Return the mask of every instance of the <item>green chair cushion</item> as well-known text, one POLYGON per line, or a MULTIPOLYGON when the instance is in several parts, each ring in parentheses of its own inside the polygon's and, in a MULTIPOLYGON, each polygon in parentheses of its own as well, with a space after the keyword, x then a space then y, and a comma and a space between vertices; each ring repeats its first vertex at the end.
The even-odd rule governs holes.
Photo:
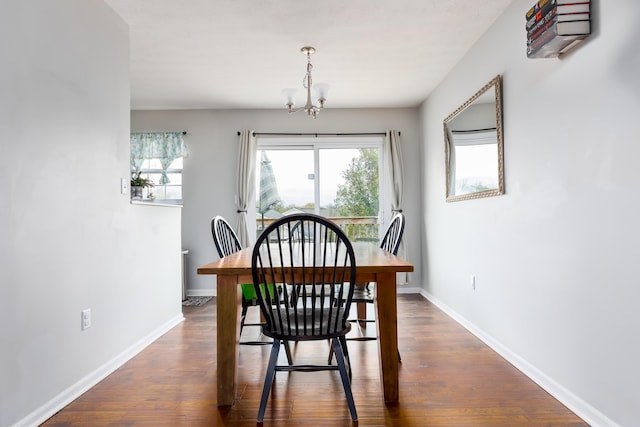
POLYGON ((257 295, 253 284, 242 284, 241 287, 244 298, 248 301, 253 301, 257 299, 257 295))
MULTIPOLYGON (((246 301, 255 303, 257 299, 257 294, 255 290, 255 288, 253 284, 242 284, 241 287, 243 295, 246 301)), ((272 297, 274 296, 274 285, 270 283, 269 288, 269 292, 272 297)))

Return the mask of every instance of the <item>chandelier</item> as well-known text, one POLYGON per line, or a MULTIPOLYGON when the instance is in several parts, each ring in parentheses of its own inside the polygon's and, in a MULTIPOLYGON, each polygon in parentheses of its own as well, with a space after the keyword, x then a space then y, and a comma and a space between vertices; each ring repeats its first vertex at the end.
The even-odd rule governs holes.
POLYGON ((293 100, 297 89, 291 88, 284 89, 283 92, 286 98, 286 106, 289 112, 292 113, 303 110, 311 117, 316 118, 321 109, 324 108, 324 103, 330 86, 326 83, 318 83, 313 86, 319 106, 315 105, 311 98, 312 78, 312 70, 313 68, 310 57, 315 52, 315 48, 308 46, 301 48, 301 53, 307 57, 307 64, 306 73, 303 79, 303 86, 306 90, 307 96, 305 107, 293 108, 295 104, 293 100))

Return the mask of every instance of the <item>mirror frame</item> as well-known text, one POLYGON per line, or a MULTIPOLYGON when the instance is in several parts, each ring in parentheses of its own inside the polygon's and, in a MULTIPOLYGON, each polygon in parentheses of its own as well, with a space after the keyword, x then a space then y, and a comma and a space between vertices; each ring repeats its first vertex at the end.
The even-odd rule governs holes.
POLYGON ((504 173, 503 150, 502 101, 502 92, 501 75, 497 75, 463 104, 447 117, 443 121, 445 150, 446 176, 446 201, 449 202, 473 199, 496 196, 504 194, 504 173), (495 103, 498 167, 498 188, 459 195, 452 195, 450 186, 451 162, 451 149, 448 136, 448 123, 469 107, 477 99, 492 88, 494 89, 495 103))

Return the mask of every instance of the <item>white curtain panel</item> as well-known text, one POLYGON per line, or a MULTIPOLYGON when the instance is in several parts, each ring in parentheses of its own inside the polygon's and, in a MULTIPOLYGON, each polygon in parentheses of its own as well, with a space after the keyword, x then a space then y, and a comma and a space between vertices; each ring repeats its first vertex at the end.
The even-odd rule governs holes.
MULTIPOLYGON (((400 141, 400 133, 396 130, 387 130, 384 145, 385 155, 388 160, 388 174, 390 181, 390 197, 392 213, 402 212, 403 190, 403 169, 404 171, 400 141)), ((406 259, 406 242, 409 233, 405 230, 398 252, 399 257, 406 259)), ((404 285, 408 283, 408 273, 397 273, 397 284, 404 285)))
POLYGON ((447 147, 448 158, 446 159, 448 167, 447 186, 447 196, 451 196, 455 195, 455 178, 456 174, 455 165, 456 164, 455 160, 456 152, 455 147, 453 144, 453 139, 450 128, 447 125, 446 129, 445 136, 447 147))
POLYGON ((247 220, 247 211, 249 203, 255 192, 255 164, 257 145, 256 139, 253 135, 253 131, 247 130, 240 132, 239 142, 240 146, 239 152, 238 163, 237 192, 237 210, 238 216, 237 233, 239 241, 243 247, 249 247, 251 244, 247 220))

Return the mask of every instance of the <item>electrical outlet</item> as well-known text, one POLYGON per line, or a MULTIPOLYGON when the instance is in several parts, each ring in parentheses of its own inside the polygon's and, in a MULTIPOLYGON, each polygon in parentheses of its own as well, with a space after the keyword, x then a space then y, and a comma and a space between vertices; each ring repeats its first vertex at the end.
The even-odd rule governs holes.
POLYGON ((476 284, 475 275, 471 275, 470 278, 470 283, 472 290, 476 291, 476 284))
POLYGON ((86 309, 81 311, 81 330, 85 330, 91 327, 92 325, 91 313, 91 309, 86 309))

